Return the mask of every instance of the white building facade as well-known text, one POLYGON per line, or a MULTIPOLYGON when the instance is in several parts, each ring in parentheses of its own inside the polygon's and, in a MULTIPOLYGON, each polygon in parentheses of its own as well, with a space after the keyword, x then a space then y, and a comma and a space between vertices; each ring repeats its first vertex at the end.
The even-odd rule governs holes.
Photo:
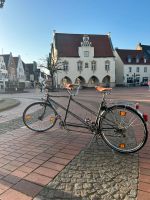
POLYGON ((56 77, 56 81, 57 85, 61 87, 65 83, 76 83, 80 82, 81 85, 85 87, 93 87, 97 85, 100 85, 114 87, 115 85, 115 58, 113 53, 113 49, 110 37, 109 35, 91 35, 73 34, 69 34, 55 33, 51 52, 52 59, 56 61, 58 59, 62 64, 60 67, 62 70, 57 71, 56 77))
POLYGON ((141 50, 132 50, 120 49, 116 49, 115 53, 116 59, 116 85, 121 86, 137 85, 137 86, 145 83, 149 81, 147 80, 150 80, 150 59, 143 54, 145 53, 141 50))
POLYGON ((8 80, 8 71, 6 70, 6 66, 4 61, 4 57, 2 56, 0 56, 0 91, 5 91, 6 83, 8 80))
POLYGON ((16 57, 14 57, 15 63, 16 63, 17 73, 17 78, 18 82, 25 82, 26 78, 25 75, 24 66, 23 68, 23 63, 20 56, 16 57))

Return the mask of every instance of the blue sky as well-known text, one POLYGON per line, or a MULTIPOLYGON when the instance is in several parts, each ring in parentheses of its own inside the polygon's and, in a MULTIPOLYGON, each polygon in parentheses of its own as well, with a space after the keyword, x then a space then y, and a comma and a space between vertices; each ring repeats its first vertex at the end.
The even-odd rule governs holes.
POLYGON ((23 61, 27 63, 34 61, 43 62, 40 60, 47 56, 50 50, 50 44, 52 41, 52 33, 54 29, 56 32, 67 33, 96 34, 106 34, 110 31, 113 45, 115 47, 127 49, 134 49, 139 42, 150 45, 150 1, 148 0, 96 0, 6 0, 5 4, 3 9, 0 9, 0 55, 2 52, 5 54, 12 52, 14 56, 20 55, 23 61))

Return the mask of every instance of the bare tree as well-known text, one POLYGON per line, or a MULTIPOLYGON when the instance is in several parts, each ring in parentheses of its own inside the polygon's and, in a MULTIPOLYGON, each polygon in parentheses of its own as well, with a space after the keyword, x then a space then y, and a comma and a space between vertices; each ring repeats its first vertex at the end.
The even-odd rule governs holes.
POLYGON ((3 8, 5 1, 6 0, 0 0, 0 8, 3 8))
MULTIPOLYGON (((55 60, 54 57, 51 56, 51 53, 49 53, 49 56, 47 56, 44 58, 39 59, 43 61, 41 62, 43 63, 39 64, 40 68, 46 69, 50 72, 49 73, 51 80, 51 86, 48 87, 51 87, 52 92, 53 91, 56 89, 56 85, 55 82, 56 84, 55 78, 58 71, 63 70, 63 62, 59 59, 55 60)), ((47 74, 44 72, 45 75, 49 75, 47 74)))
POLYGON ((63 64, 63 62, 57 58, 57 60, 53 59, 55 58, 51 56, 51 52, 49 55, 49 57, 47 57, 47 69, 49 70, 52 82, 52 89, 53 91, 56 87, 55 83, 54 79, 55 81, 55 77, 56 73, 60 70, 63 70, 62 66, 63 64))

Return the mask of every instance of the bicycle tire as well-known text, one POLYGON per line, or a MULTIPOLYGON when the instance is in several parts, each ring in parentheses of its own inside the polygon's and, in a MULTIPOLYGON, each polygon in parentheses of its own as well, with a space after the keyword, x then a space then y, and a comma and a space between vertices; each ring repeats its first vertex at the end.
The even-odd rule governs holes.
MULTIPOLYGON (((99 124, 99 128, 100 134, 105 143, 110 147, 115 150, 122 153, 132 153, 136 152, 142 148, 145 144, 147 140, 148 136, 148 132, 146 123, 144 120, 142 115, 134 109, 132 107, 124 105, 117 105, 110 107, 103 112, 100 118, 99 124)), ((97 136, 97 143, 99 139, 99 133, 97 136)))
POLYGON ((25 125, 26 126, 30 129, 34 131, 41 132, 47 131, 48 130, 52 128, 55 124, 57 119, 56 117, 57 113, 55 109, 52 106, 45 102, 36 102, 31 104, 24 110, 23 115, 23 121, 25 125))

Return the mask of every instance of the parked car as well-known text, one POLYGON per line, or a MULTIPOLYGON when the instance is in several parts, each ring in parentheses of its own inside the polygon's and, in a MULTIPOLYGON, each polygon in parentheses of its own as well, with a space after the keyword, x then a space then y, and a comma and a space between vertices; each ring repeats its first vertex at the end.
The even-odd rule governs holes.
POLYGON ((148 86, 148 81, 143 81, 145 82, 141 82, 140 85, 143 86, 148 86))

